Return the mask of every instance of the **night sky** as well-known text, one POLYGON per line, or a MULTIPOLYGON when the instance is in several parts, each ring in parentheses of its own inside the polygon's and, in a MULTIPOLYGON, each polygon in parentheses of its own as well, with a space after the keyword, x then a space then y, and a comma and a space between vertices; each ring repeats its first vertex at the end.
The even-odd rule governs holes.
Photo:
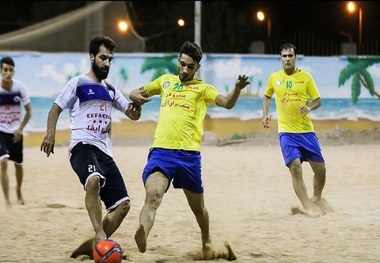
MULTIPOLYGON (((251 17, 247 27, 253 27, 258 34, 266 35, 266 24, 258 21, 255 15, 259 9, 268 14, 272 24, 271 29, 273 37, 280 36, 292 32, 303 31, 307 31, 322 35, 332 40, 341 41, 348 41, 348 37, 340 34, 340 30, 351 35, 354 41, 358 40, 359 22, 358 11, 352 14, 348 13, 346 7, 347 1, 229 1, 233 7, 230 11, 234 13, 235 18, 239 20, 239 14, 243 13, 251 17)), ((362 11, 362 36, 363 40, 380 39, 380 30, 378 25, 380 10, 380 1, 359 1, 362 11)), ((133 2, 141 20, 150 21, 158 20, 161 18, 150 10, 145 7, 150 6, 154 6, 153 2, 133 2), (146 3, 152 3, 151 5, 146 3)), ((179 16, 185 10, 178 10, 179 16)), ((193 8, 194 4, 189 4, 189 8, 193 8)), ((203 18, 209 14, 203 13, 203 18)), ((213 10, 217 11, 217 4, 213 10)), ((203 3, 204 5, 211 2, 203 3)))
MULTIPOLYGON (((359 19, 358 12, 350 14, 346 9, 347 1, 280 1, 276 2, 272 1, 257 2, 251 1, 252 7, 257 8, 262 5, 267 9, 272 21, 272 30, 274 35, 279 35, 283 32, 300 31, 311 31, 330 39, 341 41, 347 41, 348 37, 339 33, 342 31, 351 34, 354 41, 358 41, 359 19)), ((362 36, 363 40, 371 40, 376 39, 380 40, 380 31, 378 26, 380 10, 380 1, 362 1, 358 2, 362 9, 362 36)))
MULTIPOLYGON (((311 32, 333 41, 348 42, 350 35, 355 43, 358 41, 359 22, 358 12, 355 14, 349 14, 346 8, 347 1, 228 1, 232 7, 229 11, 237 20, 241 14, 251 17, 246 27, 252 27, 252 34, 264 40, 267 33, 267 25, 264 23, 259 23, 256 17, 256 12, 260 9, 268 14, 271 21, 271 36, 274 38, 289 34, 293 32, 311 32)), ((0 3, 0 7, 2 11, 2 16, 0 16, 0 34, 6 33, 23 27, 42 19, 47 19, 52 15, 58 15, 79 7, 85 5, 86 1, 31 1, 27 2, 21 1, 9 1, 0 3), (45 8, 36 8, 36 3, 40 4, 46 2, 45 8), (62 5, 66 2, 65 6, 62 5)), ((380 31, 379 27, 380 1, 359 1, 363 15, 362 24, 362 41, 379 41, 375 43, 380 44, 380 31)), ((153 10, 154 5, 161 1, 156 2, 152 1, 143 1, 141 2, 132 2, 136 7, 137 14, 140 19, 148 24, 153 21, 158 21, 172 12, 179 16, 183 13, 191 11, 194 7, 194 2, 186 1, 180 1, 173 4, 167 2, 168 6, 179 5, 181 2, 183 7, 178 10, 172 8, 158 14, 146 8, 146 6, 151 6, 153 10)), ((219 2, 215 1, 213 12, 218 12, 217 6, 219 2)), ((202 17, 209 15, 202 12, 202 17)), ((206 1, 202 4, 206 5, 206 1)))

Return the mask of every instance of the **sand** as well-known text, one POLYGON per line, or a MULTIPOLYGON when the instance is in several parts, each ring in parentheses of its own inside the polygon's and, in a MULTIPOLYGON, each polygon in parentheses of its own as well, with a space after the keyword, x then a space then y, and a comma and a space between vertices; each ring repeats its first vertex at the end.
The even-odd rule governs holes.
MULTIPOLYGON (((205 203, 210 215, 211 234, 215 246, 221 248, 227 240, 239 258, 235 262, 247 263, 300 262, 329 262, 336 263, 359 262, 374 263, 380 260, 380 176, 377 167, 380 150, 379 123, 362 120, 356 122, 348 121, 314 122, 321 141, 327 167, 327 180, 323 195, 333 208, 332 212, 317 218, 311 218, 300 214, 291 215, 291 207, 300 204, 292 189, 290 175, 282 160, 274 129, 264 131, 258 120, 244 122, 233 119, 225 119, 217 121, 213 120, 205 124, 206 133, 202 149, 203 173, 205 188, 205 203), (238 133, 239 140, 231 140, 238 133)), ((93 231, 84 206, 84 191, 69 163, 67 153, 68 131, 60 131, 57 135, 57 146, 54 154, 48 158, 39 149, 44 133, 28 133, 25 137, 24 160, 25 174, 23 188, 25 205, 18 205, 16 201, 14 172, 13 165, 9 166, 12 208, 5 208, 5 202, 0 202, 0 220, 1 230, 0 262, 23 263, 57 263, 80 262, 70 258, 70 253, 83 241, 92 235, 93 231)), ((112 237, 125 249, 126 262, 194 262, 192 256, 201 248, 200 232, 182 191, 170 188, 157 212, 156 221, 148 239, 148 247, 145 253, 140 253, 134 241, 134 233, 138 226, 139 212, 143 204, 145 194, 141 180, 141 173, 144 166, 154 129, 154 123, 135 123, 124 121, 114 125, 114 156, 124 176, 132 201, 132 207, 124 222, 112 237)), ((304 178, 310 194, 312 189, 312 172, 308 165, 303 164, 304 178)), ((83 262, 94 262, 88 259, 83 262)), ((221 259, 214 261, 227 262, 221 259)))

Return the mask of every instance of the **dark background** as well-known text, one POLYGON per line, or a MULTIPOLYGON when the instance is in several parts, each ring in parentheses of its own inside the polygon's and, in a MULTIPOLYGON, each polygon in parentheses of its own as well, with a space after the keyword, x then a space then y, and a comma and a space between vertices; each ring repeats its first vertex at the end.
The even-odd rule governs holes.
MULTIPOLYGON (((341 33, 342 30, 352 36, 352 41, 358 43, 359 22, 358 13, 349 14, 346 9, 347 1, 207 1, 202 3, 201 30, 201 44, 204 52, 215 53, 248 53, 253 41, 264 41, 266 45, 266 53, 278 53, 279 44, 283 42, 298 42, 302 49, 301 43, 307 42, 323 43, 334 48, 343 42, 348 42, 349 38, 341 33), (267 24, 257 20, 256 14, 259 9, 265 12, 271 20, 271 40, 267 40, 267 24)), ((130 15, 134 26, 138 34, 148 38, 162 32, 167 32, 158 37, 154 37, 146 42, 146 52, 176 52, 185 40, 194 40, 194 1, 125 1, 126 10, 130 15), (186 26, 174 30, 178 18, 183 18, 186 22, 186 26)), ((0 34, 7 33, 82 7, 93 1, 8 1, 0 3, 1 14, 0 19, 0 34)), ((372 55, 378 55, 380 43, 380 3, 376 1, 358 1, 363 13, 362 34, 362 45, 373 47, 372 55)), ((310 51, 311 55, 318 55, 316 51, 310 51)))

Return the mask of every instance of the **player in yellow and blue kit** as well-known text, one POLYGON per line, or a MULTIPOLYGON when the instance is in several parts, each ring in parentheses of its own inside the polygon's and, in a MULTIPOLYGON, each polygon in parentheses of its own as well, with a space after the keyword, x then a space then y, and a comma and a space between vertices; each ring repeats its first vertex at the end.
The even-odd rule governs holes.
POLYGON ((262 121, 264 128, 269 128, 271 119, 269 111, 272 96, 275 95, 275 100, 278 119, 278 133, 279 141, 285 163, 289 170, 292 177, 292 181, 294 190, 304 209, 296 208, 292 208, 293 213, 298 211, 308 215, 317 216, 331 210, 327 203, 322 197, 322 191, 324 187, 326 179, 326 168, 320 145, 314 130, 313 124, 310 117, 310 112, 320 107, 321 101, 319 92, 311 74, 307 72, 295 67, 297 55, 296 48, 293 44, 287 43, 282 45, 280 50, 283 69, 273 73, 269 77, 266 89, 263 98, 263 117, 262 121), (314 173, 313 185, 314 189, 313 197, 309 199, 302 173, 302 162, 308 161, 314 173))
POLYGON ((189 205, 195 216, 201 231, 202 243, 202 252, 196 255, 194 259, 202 259, 225 258, 233 261, 236 257, 229 245, 226 243, 227 252, 217 252, 213 249, 209 231, 209 215, 204 203, 204 191, 201 174, 201 156, 200 151, 203 132, 203 123, 207 109, 211 104, 229 109, 233 108, 240 94, 241 90, 249 84, 247 75, 239 75, 236 81, 234 89, 228 96, 222 96, 214 86, 203 82, 199 79, 194 78, 195 73, 199 70, 202 57, 202 50, 197 44, 187 41, 181 47, 178 59, 179 75, 165 74, 140 88, 132 91, 128 96, 135 104, 140 105, 150 101, 151 96, 157 95, 161 96, 161 105, 153 143, 148 156, 148 160, 143 172, 142 178, 144 183, 146 194, 145 202, 140 214, 139 226, 136 232, 135 238, 139 251, 145 253, 147 245, 147 238, 154 222, 156 211, 160 205, 164 195, 168 190, 172 181, 173 187, 183 189, 189 205))

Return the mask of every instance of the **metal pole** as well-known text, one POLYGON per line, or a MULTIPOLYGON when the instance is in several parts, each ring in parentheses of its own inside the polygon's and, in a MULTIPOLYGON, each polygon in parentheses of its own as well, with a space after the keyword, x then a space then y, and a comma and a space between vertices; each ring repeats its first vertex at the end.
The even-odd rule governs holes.
MULTIPOLYGON (((200 46, 201 46, 201 1, 195 1, 195 4, 194 9, 195 7, 194 13, 195 17, 194 18, 195 23, 194 32, 194 42, 200 46)), ((195 77, 200 78, 200 70, 198 70, 195 75, 195 77)))
POLYGON ((361 52, 362 40, 362 9, 360 6, 359 11, 359 52, 361 52))
POLYGON ((194 42, 201 46, 201 1, 195 1, 195 18, 194 16, 195 23, 195 27, 194 38, 195 36, 194 42))

